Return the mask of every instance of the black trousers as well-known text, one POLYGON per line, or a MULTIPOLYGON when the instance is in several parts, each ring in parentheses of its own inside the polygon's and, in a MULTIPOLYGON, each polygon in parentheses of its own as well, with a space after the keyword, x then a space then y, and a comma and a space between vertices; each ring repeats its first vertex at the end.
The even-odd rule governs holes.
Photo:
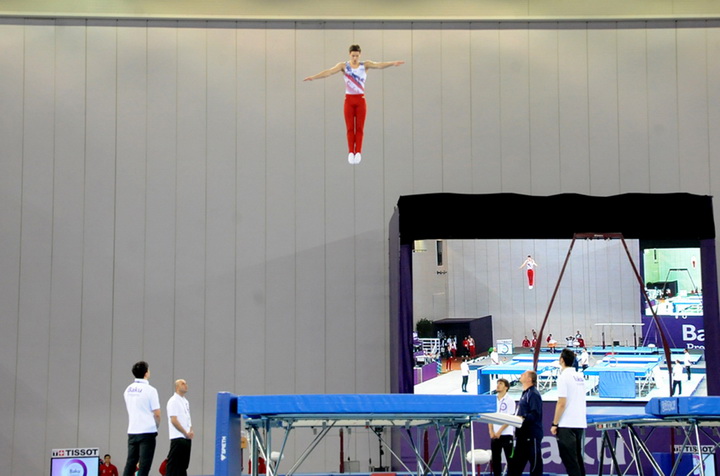
POLYGON ((674 396, 676 387, 677 387, 679 391, 678 393, 681 394, 682 392, 682 381, 680 380, 673 380, 672 393, 671 397, 672 396, 674 396))
POLYGON ((123 472, 123 476, 134 476, 137 464, 139 463, 139 467, 138 476, 148 476, 153 460, 156 444, 156 439, 157 433, 145 433, 143 434, 128 434, 128 448, 126 465, 123 472))
POLYGON ((567 472, 568 476, 585 476, 584 454, 585 432, 584 428, 557 428, 557 439, 560 457, 567 472))
POLYGON ((513 446, 513 435, 501 435, 499 438, 491 439, 492 468, 494 476, 500 476, 502 473, 502 453, 504 452, 509 468, 513 446))
POLYGON ((176 438, 170 440, 170 447, 168 457, 167 471, 166 476, 187 476, 187 470, 190 461, 191 447, 192 440, 185 438, 176 438))
POLYGON ((467 376, 462 376, 462 383, 461 388, 463 392, 467 392, 467 386, 469 378, 469 376, 465 375, 467 376))
POLYGON ((541 438, 523 437, 516 437, 515 442, 513 455, 509 463, 508 476, 521 476, 526 465, 530 463, 530 468, 529 472, 530 476, 543 476, 543 463, 541 449, 541 438))

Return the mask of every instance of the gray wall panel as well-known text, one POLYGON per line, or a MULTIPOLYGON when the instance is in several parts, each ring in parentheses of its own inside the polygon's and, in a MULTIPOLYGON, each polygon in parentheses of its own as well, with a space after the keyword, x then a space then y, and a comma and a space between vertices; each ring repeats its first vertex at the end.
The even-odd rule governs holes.
POLYGON ((55 77, 54 65, 55 27, 36 27, 39 22, 26 23, 23 99, 24 103, 23 126, 22 216, 20 264, 19 321, 17 337, 17 365, 12 472, 18 474, 30 467, 37 467, 30 442, 44 440, 47 425, 50 327, 53 184, 54 89, 55 77))
POLYGON ((14 408, 16 392, 19 313, 20 263, 21 241, 23 145, 23 112, 24 29, 21 20, 0 25, 0 68, 3 72, 3 79, 0 83, 0 109, 4 111, 0 119, 0 141, 3 145, 3 156, 0 162, 0 233, 0 269, 4 270, 0 275, 0 325, 4 331, 0 335, 0 378, 7 384, 0 387, 0 400, 2 407, 0 414, 0 425, 7 430, 0 437, 0 460, 6 462, 7 467, 12 467, 15 418, 14 408))
POLYGON ((85 56, 77 53, 86 50, 84 21, 57 21, 55 36, 55 88, 53 210, 53 236, 52 241, 49 364, 48 386, 52 393, 64 396, 60 399, 48 399, 46 446, 53 448, 64 445, 65 435, 78 435, 78 404, 81 373, 79 348, 81 341, 82 251, 83 226, 84 180, 85 93, 85 56))
POLYGON ((413 71, 412 83, 413 103, 412 107, 413 143, 413 174, 414 194, 419 190, 441 190, 443 185, 442 142, 442 133, 441 112, 442 70, 433 66, 442 61, 442 25, 438 23, 413 25, 412 38, 412 56, 410 66, 413 71))
POLYGON ((501 79, 500 94, 500 110, 502 169, 501 183, 504 191, 522 193, 530 193, 531 183, 530 177, 529 136, 529 90, 528 25, 511 23, 499 25, 500 51, 499 69, 501 79))
POLYGON ((618 97, 618 114, 619 166, 620 186, 621 190, 649 191, 649 161, 647 84, 647 37, 644 23, 618 23, 617 39, 618 97))
POLYGON ((560 189, 559 118, 559 97, 558 54, 558 38, 557 23, 529 29, 529 75, 530 127, 530 149, 531 193, 541 195, 551 194, 560 189))
POLYGON ((559 26, 558 37, 559 65, 559 108, 561 191, 590 194, 590 172, 588 116, 588 81, 587 32, 584 23, 564 23, 559 26))
POLYGON ((477 193, 481 192, 488 193, 499 192, 502 188, 502 145, 500 129, 500 83, 499 56, 500 52, 498 24, 471 24, 470 38, 472 59, 470 73, 472 78, 470 94, 472 109, 473 192, 477 193))
MULTIPOLYGON (((494 339, 511 338, 518 347, 525 335, 530 337, 532 329, 539 330, 558 282, 561 270, 569 250, 571 240, 448 240, 448 289, 449 317, 469 317, 492 314, 494 339), (517 266, 528 254, 532 254, 537 263, 534 289, 528 289, 525 269, 517 266)), ((599 322, 631 322, 640 311, 637 297, 639 287, 624 249, 619 241, 608 242, 579 240, 575 244, 551 309, 543 337, 543 344, 550 333, 559 343, 579 329, 586 338, 588 345, 599 345, 601 330, 595 324, 599 322)), ((611 331, 615 340, 631 341, 632 329, 608 328, 607 342, 611 331)), ((413 285, 422 296, 431 283, 420 273, 413 285)), ((635 260, 639 251, 637 240, 627 244, 635 260)), ((420 316, 427 316, 429 310, 421 308, 416 310, 420 316)), ((424 273, 434 274, 434 270, 424 270, 424 273)))
MULTIPOLYGON (((161 405, 162 417, 156 454, 163 454, 169 445, 163 431, 167 431, 165 404, 172 391, 172 381, 176 376, 173 366, 174 360, 163 357, 174 352, 174 327, 176 313, 175 298, 176 248, 175 244, 177 199, 177 172, 176 159, 177 155, 178 79, 178 31, 176 22, 149 22, 147 30, 147 144, 146 175, 146 226, 144 282, 145 289, 143 333, 152 345, 147 347, 146 358, 151 367, 152 383, 158 390, 161 405), (163 355, 159 351, 168 352, 163 355)), ((191 390, 194 382, 188 378, 191 390)))
POLYGON ((80 383, 79 414, 79 441, 91 441, 103 449, 113 452, 124 439, 121 431, 113 431, 111 415, 115 414, 119 425, 118 412, 110 410, 120 397, 117 393, 121 384, 127 385, 129 367, 122 365, 122 373, 116 374, 112 371, 113 341, 112 327, 113 313, 114 242, 115 220, 115 186, 116 76, 116 35, 115 22, 100 22, 89 22, 86 29, 86 110, 84 206, 82 324, 80 349, 82 376, 80 383))
POLYGON ((265 166, 266 142, 265 121, 257 119, 265 117, 266 75, 266 42, 263 23, 245 25, 238 29, 236 40, 238 55, 236 112, 238 117, 237 148, 237 205, 236 304, 236 360, 237 370, 234 391, 245 394, 260 394, 265 392, 266 372, 265 348, 266 344, 265 320, 266 312, 266 271, 265 267, 266 239, 266 170, 265 166))
POLYGON ((266 32, 268 44, 273 45, 273 54, 267 55, 267 87, 271 93, 266 98, 267 135, 266 174, 267 178, 266 205, 267 233, 266 241, 267 297, 266 338, 265 355, 268 375, 273 377, 267 381, 265 391, 269 393, 289 393, 295 384, 294 369, 295 364, 271 357, 281 348, 290 355, 294 355, 296 343, 295 334, 296 323, 292 317, 296 305, 295 272, 295 184, 295 145, 294 110, 296 81, 294 55, 294 30, 283 24, 270 23, 266 32))
MULTIPOLYGON (((2 372, 14 383, 3 387, 2 399, 13 407, 3 418, 12 475, 45 471, 47 463, 24 450, 40 438, 48 446, 97 445, 124 461, 127 423, 122 397, 134 361, 147 358, 164 406, 176 377, 188 379, 197 437, 190 472, 212 472, 215 393, 222 390, 244 393, 380 392, 388 388, 387 226, 399 194, 434 192, 615 193, 634 191, 714 193, 716 189, 718 140, 717 22, 647 23, 318 23, 3 20, 0 24, 1 104, 6 111, 0 133, 4 146, 0 183, 0 264, 12 271, 2 276, 2 372), (407 65, 369 73, 367 122, 363 164, 347 165, 342 76, 306 83, 301 79, 346 59, 350 43, 360 43, 366 60, 407 60, 407 65), (66 402, 48 398, 54 388, 68 397, 66 402)), ((540 323, 568 244, 489 242, 482 250, 463 244, 472 261, 447 277, 460 283, 444 296, 453 312, 476 315, 491 312, 502 318, 495 332, 519 339, 540 323), (528 291, 517 259, 530 252, 542 256, 536 289, 528 291), (494 290, 475 278, 499 273, 494 290)), ((623 314, 634 284, 621 274, 622 289, 607 299, 597 299, 626 261, 617 249, 604 250, 591 275, 587 252, 580 247, 552 311, 567 317, 567 325, 547 329, 560 336, 582 327, 597 342, 600 334, 582 316, 623 314)), ((308 462, 308 471, 336 466, 336 439, 308 462)), ((347 440, 360 461, 375 451, 364 434, 347 440)), ((167 450, 166 419, 162 421, 157 455, 167 450)), ((443 280, 428 280, 441 287, 426 300, 434 306, 445 291, 443 280)))
POLYGON ((207 252, 205 330, 204 381, 193 382, 192 404, 193 408, 193 425, 199 437, 197 443, 202 442, 202 459, 196 458, 194 464, 198 474, 205 465, 210 465, 214 449, 215 438, 212 430, 215 417, 214 402, 219 391, 231 391, 234 387, 234 376, 236 372, 235 320, 236 304, 235 298, 236 282, 236 228, 237 204, 235 199, 237 187, 236 98, 237 53, 236 42, 236 31, 232 22, 208 31, 207 38, 208 49, 207 160, 207 224, 206 228, 207 252))
POLYGON ((412 192, 413 188, 414 163, 413 156, 413 125, 409 118, 413 116, 413 96, 412 92, 413 64, 410 60, 412 53, 412 31, 399 24, 389 23, 383 31, 383 55, 385 60, 404 60, 405 64, 383 75, 383 112, 382 116, 383 134, 383 162, 384 227, 389 223, 398 197, 412 192), (388 109, 387 104, 393 105, 388 109))
MULTIPOLYGON (((145 333, 144 298, 145 250, 146 128, 147 80, 147 44, 143 22, 127 22, 117 27, 116 65, 117 71, 115 149, 116 153, 115 172, 114 259, 112 341, 112 371, 113 375, 111 401, 111 428, 116 428, 126 433, 127 425, 127 415, 123 414, 124 404, 122 392, 133 379, 131 371, 132 364, 141 359, 148 361, 158 380, 166 373, 161 371, 162 362, 152 358, 153 342, 146 342, 145 333)), ((127 437, 112 436, 111 444, 116 447, 125 448, 127 437)), ((169 353, 173 349, 162 349, 169 353)))
MULTIPOLYGON (((213 184, 208 182, 208 54, 207 41, 208 31, 203 22, 180 23, 178 32, 177 85, 178 104, 177 123, 177 203, 176 208, 175 307, 174 324, 168 331, 173 333, 172 362, 168 362, 167 353, 163 359, 169 366, 166 380, 163 388, 158 387, 163 407, 173 392, 172 379, 183 378, 196 389, 189 397, 193 406, 192 420, 200 438, 205 438, 203 420, 203 396, 202 387, 206 373, 210 371, 204 363, 206 348, 214 344, 205 340, 206 325, 209 321, 206 312, 207 279, 208 267, 207 261, 208 191, 213 184)), ((161 434, 167 435, 165 415, 161 434)), ((153 325, 148 315, 146 325, 153 325)), ((162 444, 168 444, 165 436, 162 444)))
POLYGON ((467 172, 472 169, 472 107, 470 91, 471 79, 471 52, 469 24, 461 22, 443 25, 441 40, 443 53, 439 59, 442 85, 440 119, 442 126, 442 143, 443 189, 464 193, 472 193, 472 174, 467 172))
POLYGON ((704 29, 697 28, 703 22, 679 22, 677 32, 678 94, 679 143, 680 159, 680 188, 700 194, 710 194, 708 148, 708 89, 707 48, 706 33, 704 29))
POLYGON ((679 190, 680 184, 679 180, 678 105, 678 84, 676 31, 672 22, 658 24, 656 28, 650 28, 647 32, 647 41, 650 46, 647 57, 648 79, 647 93, 648 101, 650 160, 650 192, 661 193, 679 190))
POLYGON ((323 84, 299 81, 326 68, 323 56, 317 53, 323 50, 324 34, 317 23, 298 25, 297 40, 297 73, 295 77, 297 88, 295 116, 296 126, 296 196, 294 205, 296 216, 296 260, 295 279, 297 284, 296 297, 296 336, 295 361, 303 363, 295 367, 295 385, 299 393, 321 393, 325 387, 325 365, 326 361, 325 336, 325 245, 325 155, 324 151, 325 133, 323 111, 324 89, 323 84))
POLYGON ((618 137, 617 44, 617 32, 615 23, 599 23, 597 29, 588 30, 588 103, 589 121, 590 193, 598 195, 607 195, 619 193, 618 137))
POLYGON ((176 24, 150 23, 147 32, 147 130, 146 197, 145 283, 144 318, 143 330, 148 340, 153 343, 147 357, 163 406, 174 376, 173 362, 161 356, 156 349, 173 349, 176 308, 176 241, 177 186, 178 102, 178 42, 176 24))
MULTIPOLYGON (((708 86, 708 106, 709 152, 709 164, 710 168, 709 173, 710 182, 713 193, 720 177, 720 169, 717 165, 715 160, 720 154, 720 84, 713 81, 709 81, 708 86)), ((718 22, 711 22, 707 31, 707 53, 708 71, 707 73, 709 78, 716 78, 720 77, 720 30, 718 22)), ((715 220, 718 221, 718 211, 716 208, 715 213, 715 220)))

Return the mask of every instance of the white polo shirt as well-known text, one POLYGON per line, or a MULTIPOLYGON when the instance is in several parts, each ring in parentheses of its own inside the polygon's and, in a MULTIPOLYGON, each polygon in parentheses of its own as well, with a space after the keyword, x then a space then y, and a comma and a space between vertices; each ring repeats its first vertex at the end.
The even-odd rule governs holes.
POLYGON ((566 367, 561 373, 557 380, 558 397, 562 397, 566 398, 566 404, 565 409, 558 423, 558 427, 571 428, 587 428, 586 411, 585 381, 582 375, 577 373, 573 367, 566 367))
POLYGON ((192 427, 189 407, 189 403, 187 399, 177 393, 174 393, 167 403, 167 410, 169 430, 169 439, 185 438, 182 432, 176 429, 172 422, 171 416, 175 416, 180 424, 185 429, 186 433, 192 427))
POLYGON ((149 385, 148 381, 144 379, 137 379, 125 389, 124 396, 129 419, 128 430, 128 434, 157 433, 157 427, 153 413, 156 410, 160 409, 159 399, 158 394, 155 388, 149 385))
MULTIPOLYGON (((499 413, 511 415, 515 415, 515 401, 506 393, 501 399, 497 399, 497 403, 496 410, 499 413)), ((503 431, 500 435, 514 435, 514 427, 508 425, 503 431)), ((498 431, 502 425, 497 425, 493 424, 493 429, 496 433, 498 431)))

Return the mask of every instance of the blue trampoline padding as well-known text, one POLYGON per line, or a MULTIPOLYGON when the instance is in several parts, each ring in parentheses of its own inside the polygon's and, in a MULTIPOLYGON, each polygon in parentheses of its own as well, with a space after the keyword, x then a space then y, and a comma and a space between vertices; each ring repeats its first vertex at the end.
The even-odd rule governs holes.
MULTIPOLYGON (((482 375, 520 375, 526 371, 533 370, 532 362, 512 361, 514 362, 497 365, 487 365, 479 369, 479 373, 482 375)), ((538 368, 537 373, 539 374, 555 368, 559 369, 559 366, 555 367, 546 365, 538 368)))
POLYGON ((238 396, 236 413, 252 418, 276 415, 306 415, 310 416, 331 415, 339 416, 346 415, 364 416, 383 415, 421 415, 444 416, 464 416, 483 413, 492 413, 496 411, 496 397, 491 395, 426 395, 404 394, 319 394, 317 395, 282 395, 238 396))
POLYGON ((587 420, 588 424, 592 424, 628 420, 636 420, 657 418, 655 416, 647 414, 642 407, 634 406, 592 406, 587 408, 587 420))
POLYGON ((598 392, 600 397, 605 398, 633 398, 636 396, 635 379, 635 373, 631 371, 604 371, 599 375, 598 392))
POLYGON ((662 416, 720 416, 720 397, 714 396, 706 396, 702 397, 659 397, 653 398, 646 404, 646 412, 653 415, 662 416))
POLYGON ((636 377, 643 377, 649 374, 656 365, 656 363, 642 364, 622 364, 612 365, 606 362, 602 362, 585 370, 584 374, 588 376, 593 375, 598 377, 601 373, 620 372, 633 372, 636 377))

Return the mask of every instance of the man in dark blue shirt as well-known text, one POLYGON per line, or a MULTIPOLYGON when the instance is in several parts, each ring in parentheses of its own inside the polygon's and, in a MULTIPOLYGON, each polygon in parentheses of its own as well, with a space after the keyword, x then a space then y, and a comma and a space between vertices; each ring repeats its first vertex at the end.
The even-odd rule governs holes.
POLYGON ((509 465, 508 476, 521 476, 527 463, 530 463, 530 476, 543 476, 543 464, 541 450, 541 444, 543 436, 542 417, 542 399, 536 387, 537 381, 537 373, 529 370, 523 373, 520 378, 523 389, 522 395, 517 405, 517 415, 523 418, 522 426, 516 430, 514 451, 509 465))

